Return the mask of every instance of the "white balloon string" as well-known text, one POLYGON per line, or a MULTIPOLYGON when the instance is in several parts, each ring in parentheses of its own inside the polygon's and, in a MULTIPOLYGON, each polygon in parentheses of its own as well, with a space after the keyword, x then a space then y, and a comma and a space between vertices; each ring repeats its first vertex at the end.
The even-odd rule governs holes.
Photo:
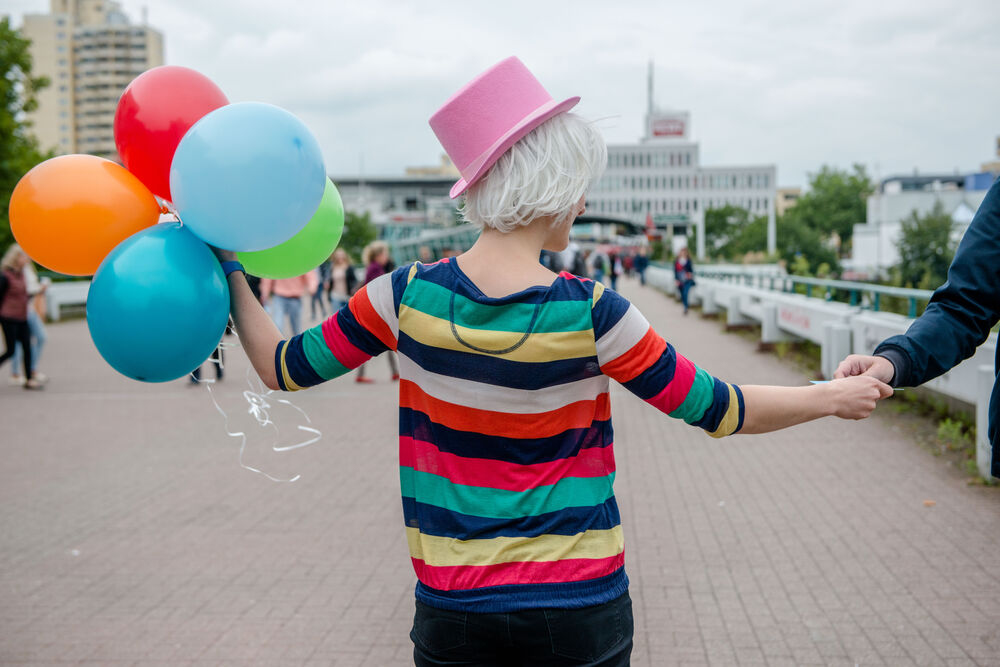
MULTIPOLYGON (((311 425, 311 420, 306 412, 286 398, 271 397, 278 392, 266 388, 250 366, 246 375, 248 389, 244 390, 242 394, 248 405, 247 412, 262 429, 272 428, 274 432, 274 443, 270 449, 275 452, 284 452, 302 448, 311 445, 320 440, 322 433, 311 425), (298 425, 297 430, 308 436, 303 441, 288 445, 280 445, 280 430, 277 425, 271 418, 272 402, 295 409, 309 425, 298 425)), ((219 403, 211 386, 218 380, 198 377, 191 373, 192 379, 204 385, 215 408, 224 418, 224 429, 227 435, 241 440, 238 459, 239 464, 242 468, 262 475, 272 481, 279 482, 295 482, 302 476, 297 474, 290 478, 279 478, 246 463, 244 459, 248 440, 247 432, 230 430, 230 417, 219 403)), ((220 341, 217 353, 209 361, 218 364, 220 373, 224 368, 223 349, 240 347, 239 343, 228 343, 220 341)), ((234 329, 229 330, 238 338, 234 329)))

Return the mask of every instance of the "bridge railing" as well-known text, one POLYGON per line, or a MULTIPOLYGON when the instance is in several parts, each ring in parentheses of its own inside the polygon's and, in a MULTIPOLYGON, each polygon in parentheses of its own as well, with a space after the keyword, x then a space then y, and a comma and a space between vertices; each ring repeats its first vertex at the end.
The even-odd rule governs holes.
MULTIPOLYGON (((808 340, 821 346, 821 374, 831 379, 840 360, 852 353, 870 355, 881 341, 890 336, 904 333, 913 321, 917 309, 913 302, 926 302, 933 292, 858 283, 788 276, 778 267, 733 267, 703 266, 696 272, 696 283, 689 295, 693 304, 700 304, 703 313, 714 315, 724 311, 728 326, 759 324, 762 343, 808 340), (910 317, 880 310, 881 301, 887 296, 910 299, 910 317), (847 298, 842 301, 834 300, 833 294, 847 298)), ((977 467, 984 478, 989 479, 991 449, 987 438, 986 417, 995 374, 993 365, 998 342, 994 332, 974 355, 943 375, 923 385, 936 392, 975 407, 977 418, 977 467)), ((654 263, 646 271, 647 282, 671 294, 677 294, 672 266, 654 263)))
POLYGON ((885 297, 893 297, 908 304, 908 317, 915 318, 919 313, 919 304, 926 304, 934 291, 928 290, 888 286, 869 283, 795 276, 776 272, 753 272, 731 267, 718 267, 711 265, 698 268, 697 275, 726 282, 732 282, 786 292, 796 292, 803 293, 808 297, 818 297, 830 301, 845 301, 853 306, 858 306, 878 312, 882 310, 885 297))
POLYGON ((441 256, 442 251, 451 250, 457 254, 463 252, 473 245, 481 230, 477 225, 469 223, 461 225, 426 232, 422 235, 409 238, 390 241, 390 253, 394 262, 399 266, 419 259, 419 252, 421 247, 426 246, 431 250, 432 255, 436 258, 441 256))

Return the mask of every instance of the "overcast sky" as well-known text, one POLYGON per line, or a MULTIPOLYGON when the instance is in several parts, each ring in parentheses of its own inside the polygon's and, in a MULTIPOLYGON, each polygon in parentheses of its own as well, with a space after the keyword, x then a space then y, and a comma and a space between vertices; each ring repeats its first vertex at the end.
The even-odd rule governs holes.
MULTIPOLYGON (((505 56, 519 55, 554 97, 582 96, 577 112, 599 122, 609 143, 631 143, 642 135, 648 60, 654 60, 657 106, 690 111, 704 166, 776 164, 780 185, 804 185, 822 163, 843 167, 861 161, 872 174, 972 171, 994 156, 1000 121, 1000 1, 968 0, 954 3, 926 0, 792 0, 704 2, 489 1, 404 1, 124 0, 123 5, 136 23, 146 5, 150 24, 165 33, 166 63, 193 67, 213 79, 233 101, 259 100, 282 106, 303 119, 319 139, 331 175, 383 175, 400 175, 406 166, 437 163, 441 150, 426 121, 430 114, 466 81, 505 56)), ((15 26, 24 12, 46 12, 46 0, 1 0, 1 10, 13 12, 15 26)))

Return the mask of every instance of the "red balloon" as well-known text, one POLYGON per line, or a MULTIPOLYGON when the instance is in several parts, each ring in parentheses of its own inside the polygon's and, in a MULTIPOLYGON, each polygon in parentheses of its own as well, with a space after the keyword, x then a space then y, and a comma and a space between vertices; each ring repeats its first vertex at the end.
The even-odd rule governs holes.
POLYGON ((194 70, 178 66, 161 66, 146 71, 131 82, 122 95, 117 107, 114 122, 114 139, 123 165, 155 194, 170 201, 169 173, 171 162, 177 146, 187 130, 206 114, 230 103, 225 95, 211 80, 194 70))

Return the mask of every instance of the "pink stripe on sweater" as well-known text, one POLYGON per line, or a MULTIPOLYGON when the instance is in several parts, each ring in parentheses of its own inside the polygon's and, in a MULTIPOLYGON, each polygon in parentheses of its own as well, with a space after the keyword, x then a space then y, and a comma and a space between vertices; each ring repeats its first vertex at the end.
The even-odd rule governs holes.
POLYGON ((337 320, 338 312, 322 323, 322 331, 325 342, 337 361, 349 369, 356 368, 372 357, 353 345, 342 331, 337 320))
POLYGON ((444 477, 457 484, 479 487, 501 489, 520 492, 547 485, 553 485, 565 478, 590 478, 606 476, 616 471, 612 445, 581 449, 577 455, 549 462, 525 465, 490 459, 460 457, 453 454, 442 452, 433 444, 404 436, 400 436, 400 465, 444 477))
POLYGON ((482 566, 429 566, 421 559, 411 558, 417 578, 426 585, 439 590, 462 590, 492 586, 583 581, 610 575, 624 566, 624 552, 612 557, 597 559, 570 559, 551 561, 525 561, 482 566))
POLYGON ((696 366, 680 354, 676 354, 676 364, 673 378, 659 394, 647 400, 648 403, 665 413, 670 413, 683 403, 693 384, 696 372, 696 366))

